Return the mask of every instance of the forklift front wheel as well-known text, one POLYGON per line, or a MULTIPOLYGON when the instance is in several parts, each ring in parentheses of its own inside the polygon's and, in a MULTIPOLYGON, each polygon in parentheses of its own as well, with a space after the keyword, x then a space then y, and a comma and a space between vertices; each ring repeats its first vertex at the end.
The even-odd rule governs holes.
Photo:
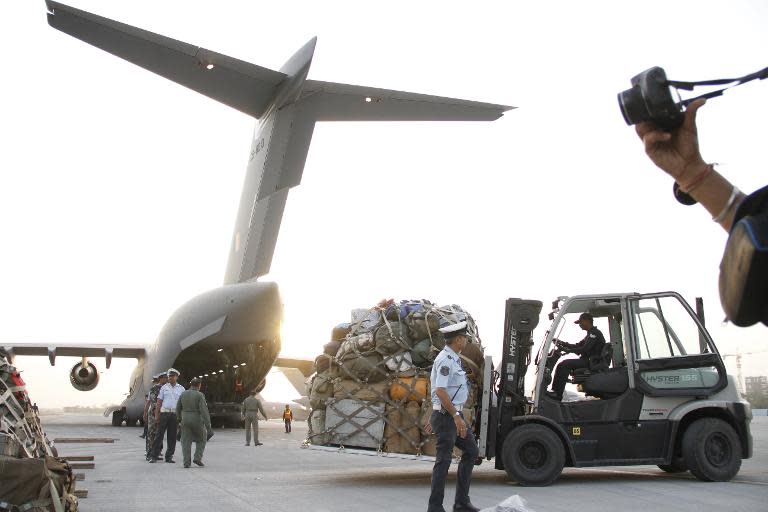
POLYGON ((683 436, 682 452, 689 470, 700 480, 707 481, 727 481, 732 479, 739 471, 741 464, 741 447, 738 436, 732 427, 723 420, 716 418, 701 418, 690 424, 683 436))
POLYGON ((556 481, 562 471, 565 461, 565 451, 559 436, 548 427, 538 424, 526 424, 513 429, 504 440, 502 450, 502 458, 505 469, 510 478, 525 486, 546 486, 556 481))

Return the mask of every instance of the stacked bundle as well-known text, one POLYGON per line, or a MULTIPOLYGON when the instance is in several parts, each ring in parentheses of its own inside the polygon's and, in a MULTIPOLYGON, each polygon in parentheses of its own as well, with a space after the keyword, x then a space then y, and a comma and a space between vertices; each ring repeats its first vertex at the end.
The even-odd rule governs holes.
POLYGON ((15 367, 9 363, 7 355, 0 348, 0 476, 0 511, 8 510, 43 511, 52 510, 74 512, 78 510, 77 499, 74 495, 75 481, 71 466, 62 459, 57 458, 55 449, 42 430, 37 412, 32 406, 23 381, 15 367))
POLYGON ((470 389, 463 416, 474 426, 478 386, 482 379, 484 355, 476 326, 471 316, 457 305, 439 307, 426 300, 412 300, 397 302, 384 300, 371 310, 354 310, 351 324, 342 324, 333 329, 332 340, 324 346, 324 352, 315 359, 315 373, 308 382, 311 411, 309 419, 309 442, 313 444, 368 448, 394 453, 435 455, 435 437, 425 433, 424 426, 432 411, 429 381, 433 361, 446 342, 438 329, 453 323, 467 321, 470 341, 460 356, 470 389))

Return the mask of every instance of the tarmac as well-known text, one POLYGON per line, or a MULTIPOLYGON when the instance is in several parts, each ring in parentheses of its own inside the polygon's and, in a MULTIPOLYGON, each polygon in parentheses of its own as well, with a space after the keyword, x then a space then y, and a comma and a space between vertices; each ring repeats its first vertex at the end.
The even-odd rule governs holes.
MULTIPOLYGON (((244 430, 217 428, 205 451, 204 467, 182 468, 180 442, 176 449, 176 464, 148 464, 144 457, 144 440, 139 438, 142 429, 133 427, 111 427, 110 419, 95 415, 62 415, 42 415, 43 427, 51 440, 57 437, 111 437, 117 440, 111 444, 57 444, 60 456, 91 455, 95 456, 95 469, 75 470, 85 473, 85 480, 77 482, 77 489, 88 489, 88 497, 80 500, 80 511, 138 511, 166 509, 188 512, 217 510, 226 511, 354 512, 367 511, 425 511, 428 498, 432 465, 428 462, 315 451, 301 448, 306 432, 306 423, 295 421, 292 434, 285 434, 281 420, 260 421, 262 447, 244 446, 244 430)), ((480 507, 491 507, 513 495, 521 495, 531 511, 625 511, 642 510, 689 511, 767 511, 768 507, 768 417, 756 417, 752 423, 754 457, 743 462, 740 473, 731 482, 719 483, 700 482, 688 473, 670 475, 653 466, 637 466, 586 468, 566 468, 558 481, 550 487, 536 488, 522 487, 508 480, 506 473, 493 469, 493 461, 485 461, 475 470, 470 493, 474 504, 480 507)), ((455 471, 453 466, 446 491, 445 509, 451 511, 455 471)))

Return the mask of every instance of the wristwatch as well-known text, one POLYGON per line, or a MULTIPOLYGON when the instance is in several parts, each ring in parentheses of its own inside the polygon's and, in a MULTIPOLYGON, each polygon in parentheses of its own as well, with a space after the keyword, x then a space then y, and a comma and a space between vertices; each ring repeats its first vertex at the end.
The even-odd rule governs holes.
POLYGON ((460 412, 458 411, 456 411, 455 414, 455 416, 460 416, 460 412))

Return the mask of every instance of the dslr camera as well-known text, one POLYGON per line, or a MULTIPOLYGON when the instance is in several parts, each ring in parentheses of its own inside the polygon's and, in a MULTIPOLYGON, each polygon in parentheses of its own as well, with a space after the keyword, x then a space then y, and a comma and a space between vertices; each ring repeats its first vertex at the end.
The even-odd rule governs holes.
POLYGON ((682 110, 683 104, 675 101, 672 87, 667 79, 665 72, 661 67, 653 67, 635 76, 631 80, 632 87, 618 94, 618 100, 623 117, 628 125, 632 125, 647 121, 650 121, 667 131, 673 130, 682 124, 684 116, 682 110))

